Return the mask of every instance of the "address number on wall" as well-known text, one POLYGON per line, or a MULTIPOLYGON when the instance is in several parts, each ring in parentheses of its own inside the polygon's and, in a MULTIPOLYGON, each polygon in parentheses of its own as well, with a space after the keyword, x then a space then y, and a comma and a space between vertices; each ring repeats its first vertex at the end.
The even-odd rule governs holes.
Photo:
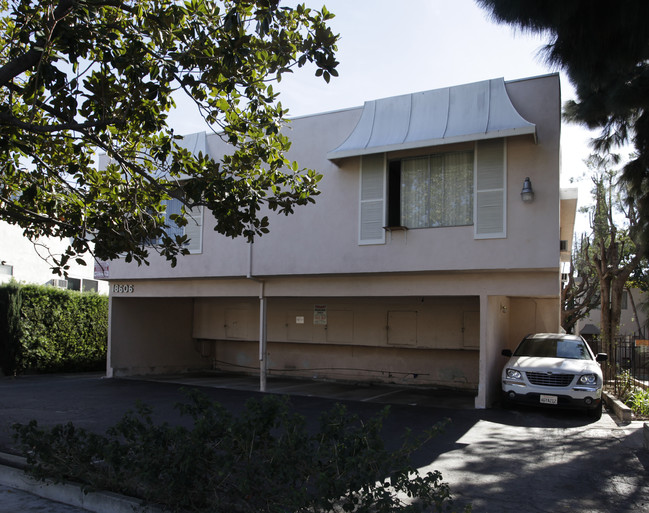
POLYGON ((130 284, 114 284, 113 287, 113 292, 116 293, 134 293, 134 285, 130 284))

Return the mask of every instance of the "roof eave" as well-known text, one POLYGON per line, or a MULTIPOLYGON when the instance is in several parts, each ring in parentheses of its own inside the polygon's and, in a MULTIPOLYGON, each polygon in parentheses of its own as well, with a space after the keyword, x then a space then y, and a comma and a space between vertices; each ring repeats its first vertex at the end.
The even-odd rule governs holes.
POLYGON ((521 127, 471 134, 465 134, 457 136, 407 142, 381 146, 343 150, 335 150, 327 153, 327 159, 334 161, 340 159, 365 155, 396 151, 422 148, 467 142, 525 135, 532 135, 536 145, 537 141, 536 127, 533 125, 521 127))

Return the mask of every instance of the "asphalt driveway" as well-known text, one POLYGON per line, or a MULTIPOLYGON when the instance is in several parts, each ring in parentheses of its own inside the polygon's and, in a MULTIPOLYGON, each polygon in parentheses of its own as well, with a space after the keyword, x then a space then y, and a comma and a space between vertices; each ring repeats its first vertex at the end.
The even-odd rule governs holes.
MULTIPOLYGON (((470 396, 443 391, 403 389, 385 386, 365 387, 303 381, 269 380, 269 392, 291 395, 292 407, 315 426, 320 412, 328 409, 336 402, 344 402, 350 411, 362 416, 373 416, 387 404, 391 404, 391 413, 385 424, 386 441, 396 444, 407 427, 416 433, 447 417, 452 421, 446 431, 415 454, 414 464, 424 473, 430 469, 440 470, 456 499, 456 506, 472 502, 474 512, 589 512, 644 513, 649 510, 649 451, 643 448, 641 421, 621 425, 605 412, 601 420, 594 422, 581 413, 531 409, 509 410, 472 410, 470 396)), ((164 377, 156 381, 127 379, 103 379, 97 374, 29 376, 14 378, 0 378, 0 451, 15 453, 11 425, 35 419, 42 425, 72 422, 77 426, 101 433, 120 419, 127 410, 135 408, 138 400, 153 407, 155 418, 173 423, 182 421, 173 406, 184 399, 182 387, 199 387, 211 398, 237 413, 249 398, 259 396, 254 378, 234 378, 230 376, 164 377)))

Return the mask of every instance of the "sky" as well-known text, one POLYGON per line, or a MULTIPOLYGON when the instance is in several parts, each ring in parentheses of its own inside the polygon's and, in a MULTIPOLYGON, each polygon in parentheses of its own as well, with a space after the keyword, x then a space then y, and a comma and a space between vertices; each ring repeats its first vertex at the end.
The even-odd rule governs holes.
MULTIPOLYGON (((313 75, 313 69, 302 69, 284 76, 278 88, 282 105, 289 110, 289 117, 293 117, 364 105, 365 101, 496 78, 511 80, 560 72, 562 103, 574 97, 574 91, 565 74, 545 63, 540 51, 547 42, 547 37, 522 32, 507 25, 499 25, 489 19, 488 13, 471 0, 301 0, 309 7, 320 9, 323 4, 337 16, 330 23, 334 32, 340 34, 337 56, 339 77, 333 78, 329 84, 313 75)), ((564 123, 562 127, 562 187, 579 187, 579 207, 590 203, 590 179, 574 180, 584 176, 586 168, 583 162, 591 152, 588 142, 595 135, 581 126, 564 123)), ((172 116, 171 122, 177 133, 193 133, 201 121, 183 109, 172 116)), ((587 220, 580 218, 576 229, 577 233, 588 230, 587 220)), ((285 5, 296 5, 296 1, 288 0, 285 5)))

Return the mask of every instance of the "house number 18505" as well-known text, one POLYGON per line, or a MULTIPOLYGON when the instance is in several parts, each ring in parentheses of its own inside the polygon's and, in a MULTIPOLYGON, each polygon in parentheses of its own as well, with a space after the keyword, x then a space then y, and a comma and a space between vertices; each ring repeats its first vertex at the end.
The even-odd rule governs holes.
POLYGON ((118 293, 133 293, 134 291, 134 285, 130 284, 114 284, 113 287, 113 292, 118 293))

